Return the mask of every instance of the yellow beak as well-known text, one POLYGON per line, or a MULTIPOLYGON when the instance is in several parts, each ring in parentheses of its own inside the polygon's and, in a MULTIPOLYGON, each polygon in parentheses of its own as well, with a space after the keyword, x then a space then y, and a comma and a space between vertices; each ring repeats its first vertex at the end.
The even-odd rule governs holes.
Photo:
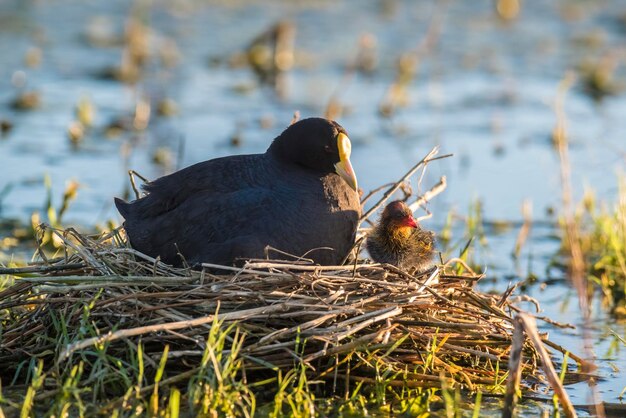
POLYGON ((337 174, 346 181, 349 186, 355 191, 358 191, 357 180, 349 158, 351 153, 351 144, 348 136, 340 132, 337 137, 337 144, 339 153, 340 161, 334 165, 337 174))

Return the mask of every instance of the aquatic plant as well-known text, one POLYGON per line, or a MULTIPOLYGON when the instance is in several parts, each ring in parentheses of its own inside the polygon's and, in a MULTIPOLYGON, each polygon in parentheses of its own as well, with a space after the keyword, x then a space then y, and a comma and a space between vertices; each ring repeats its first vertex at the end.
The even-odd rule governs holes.
MULTIPOLYGON (((626 318, 626 179, 623 175, 618 177, 618 193, 617 200, 612 207, 604 202, 598 202, 593 191, 588 190, 576 210, 576 223, 579 227, 578 241, 583 253, 590 284, 601 291, 605 305, 618 317, 626 318)), ((568 251, 569 247, 569 242, 566 238, 563 242, 563 250, 568 251)))

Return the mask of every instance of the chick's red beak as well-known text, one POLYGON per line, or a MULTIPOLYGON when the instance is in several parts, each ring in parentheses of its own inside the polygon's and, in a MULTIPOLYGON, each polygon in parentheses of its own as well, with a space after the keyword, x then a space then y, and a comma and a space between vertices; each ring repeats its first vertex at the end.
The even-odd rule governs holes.
POLYGON ((408 215, 404 220, 403 224, 406 226, 412 227, 413 228, 417 228, 418 226, 417 222, 416 221, 413 217, 413 216, 408 215))

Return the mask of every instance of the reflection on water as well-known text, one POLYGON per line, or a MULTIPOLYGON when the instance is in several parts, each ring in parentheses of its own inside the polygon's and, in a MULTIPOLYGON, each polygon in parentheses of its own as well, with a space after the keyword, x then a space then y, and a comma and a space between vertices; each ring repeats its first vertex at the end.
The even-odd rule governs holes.
MULTIPOLYGON (((129 4, 123 1, 82 4, 70 1, 38 2, 13 1, 0 4, 0 123, 0 191, 1 217, 26 219, 32 211, 41 209, 45 199, 44 174, 49 174, 57 197, 71 178, 81 183, 77 198, 66 214, 66 223, 91 225, 118 218, 111 197, 128 194, 127 169, 132 168, 150 178, 192 163, 229 154, 263 152, 270 140, 288 124, 297 109, 303 117, 331 113, 347 128, 353 142, 352 160, 364 191, 396 179, 437 144, 456 157, 431 164, 421 188, 428 188, 445 174, 449 189, 429 205, 434 217, 424 222, 431 229, 440 230, 450 209, 464 214, 472 201, 481 199, 485 220, 521 221, 522 200, 531 199, 536 224, 516 266, 510 257, 519 225, 503 235, 490 236, 482 261, 489 266, 488 276, 500 278, 482 286, 503 290, 508 276, 513 281, 533 273, 545 280, 549 256, 559 248, 551 228, 536 225, 555 221, 546 211, 560 206, 559 163, 550 138, 555 125, 553 103, 559 81, 569 69, 577 72, 579 82, 566 98, 567 127, 570 140, 574 190, 579 198, 585 185, 593 187, 601 198, 613 199, 617 191, 615 173, 625 166, 626 101, 618 87, 625 74, 620 47, 626 35, 626 5, 619 1, 591 2, 548 1, 524 2, 518 14, 495 13, 494 2, 326 1, 296 2, 200 2, 184 1, 129 4), (75 112, 85 100, 93 105, 93 127, 72 125, 82 117, 75 112), (25 110, 10 105, 21 97, 25 110), (272 80, 271 85, 261 83, 265 76, 272 80), (254 60, 255 72, 246 64, 254 60)), ((624 381, 616 370, 626 370, 625 346, 613 348, 609 329, 626 336, 626 329, 596 308, 593 319, 596 355, 600 358, 600 390, 605 400, 615 403, 624 381)), ((531 286, 525 291, 540 301, 547 317, 582 325, 574 293, 562 279, 547 290, 531 286)), ((546 328, 557 342, 582 352, 580 331, 546 328)), ((575 403, 589 403, 585 382, 568 387, 575 403)))

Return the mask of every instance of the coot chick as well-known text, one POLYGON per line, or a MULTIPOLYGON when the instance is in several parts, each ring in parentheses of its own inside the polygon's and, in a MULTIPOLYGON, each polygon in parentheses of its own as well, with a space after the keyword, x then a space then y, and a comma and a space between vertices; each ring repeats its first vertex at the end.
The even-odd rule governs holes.
POLYGON ((350 162, 351 145, 346 131, 336 122, 320 118, 310 118, 294 123, 275 139, 265 153, 224 157, 201 162, 146 184, 143 189, 149 194, 129 203, 115 198, 117 209, 125 219, 124 225, 132 247, 148 255, 174 265, 182 265, 184 261, 195 267, 201 262, 230 265, 247 258, 265 258, 267 245, 296 256, 304 256, 324 265, 337 264, 346 256, 354 241, 360 210, 356 177, 350 162))
POLYGON ((390 264, 419 275, 434 266, 433 258, 435 253, 434 248, 434 233, 421 228, 413 216, 409 207, 401 201, 393 201, 386 206, 379 222, 367 238, 366 247, 372 259, 377 262, 390 264))

